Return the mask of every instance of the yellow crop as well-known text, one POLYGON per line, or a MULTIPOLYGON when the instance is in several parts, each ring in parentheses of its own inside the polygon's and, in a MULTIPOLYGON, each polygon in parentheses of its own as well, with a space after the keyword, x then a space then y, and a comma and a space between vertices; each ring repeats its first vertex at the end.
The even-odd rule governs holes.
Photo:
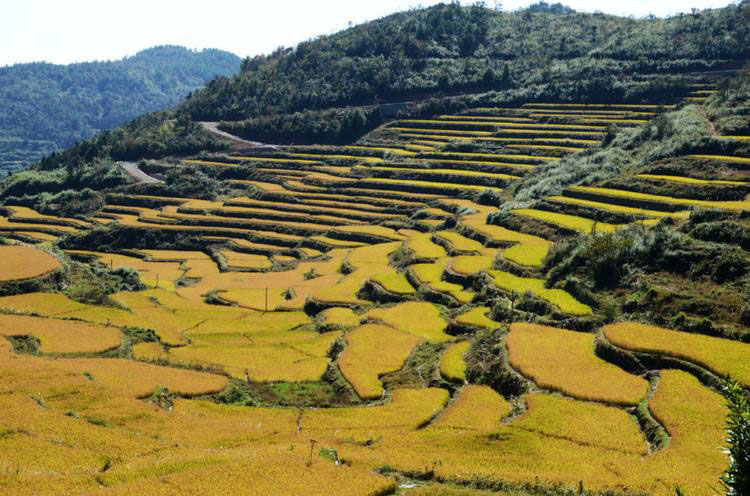
MULTIPOLYGON (((301 157, 308 158, 304 155, 300 154, 294 154, 289 156, 296 158, 272 158, 249 156, 233 156, 229 158, 240 161, 259 161, 263 162, 286 163, 297 163, 316 164, 320 164, 320 161, 314 160, 301 160, 295 157, 301 157)), ((323 157, 323 155, 318 156, 314 155, 310 155, 307 157, 323 157)))
POLYGON ((657 175, 647 174, 640 174, 635 177, 646 179, 689 184, 706 185, 746 185, 749 183, 745 181, 717 180, 705 180, 682 176, 657 175))
POLYGON ((478 255, 463 255, 461 256, 457 256, 452 259, 449 266, 449 270, 454 273, 464 276, 474 276, 483 271, 491 269, 494 260, 492 256, 478 255))
POLYGON ((721 376, 729 375, 745 385, 750 385, 750 344, 714 337, 691 333, 679 332, 634 322, 623 322, 606 326, 603 330, 605 336, 612 344, 629 350, 660 354, 686 360, 701 366, 721 376))
POLYGON ((345 226, 337 226, 333 228, 333 231, 345 233, 360 233, 369 234, 392 240, 401 240, 404 238, 391 228, 378 225, 347 225, 345 226))
POLYGON ((272 264, 267 256, 236 252, 228 250, 224 250, 219 253, 224 257, 228 266, 233 268, 261 270, 270 268, 272 264))
POLYGON ((685 219, 689 217, 689 211, 673 212, 668 212, 631 207, 624 206, 613 204, 581 199, 562 196, 552 196, 544 199, 552 202, 583 206, 611 212, 652 217, 668 217, 681 218, 685 219))
POLYGON ((600 109, 604 108, 613 109, 642 110, 652 110, 659 109, 672 110, 676 108, 676 105, 635 104, 589 104, 567 103, 527 103, 522 106, 526 109, 537 107, 542 108, 572 108, 595 109, 600 109))
POLYGON ((513 214, 531 218, 587 234, 593 232, 595 228, 597 232, 613 232, 619 227, 616 225, 601 222, 596 222, 586 218, 565 214, 540 210, 530 209, 517 209, 511 211, 513 214))
POLYGON ((578 153, 586 150, 586 148, 569 147, 550 145, 519 144, 510 144, 506 146, 509 148, 534 149, 544 150, 559 151, 569 153, 578 153))
POLYGON ((82 304, 71 300, 65 295, 58 293, 44 293, 36 292, 10 296, 0 297, 0 308, 6 311, 24 313, 35 313, 46 316, 53 316, 87 308, 82 304))
POLYGON ((466 381, 466 364, 464 357, 470 347, 470 341, 463 341, 450 345, 443 353, 440 360, 440 374, 446 379, 451 381, 462 382, 466 381))
MULTIPOLYGON (((531 170, 535 168, 535 166, 531 164, 509 162, 487 161, 456 159, 437 159, 432 158, 428 159, 412 159, 415 161, 428 163, 451 164, 472 165, 476 165, 498 167, 512 168, 524 170, 531 170)), ((505 179, 512 178, 516 178, 516 176, 509 176, 505 179)))
POLYGON ((399 273, 394 270, 377 274, 371 278, 371 281, 379 284, 388 292, 400 295, 412 295, 415 293, 415 289, 411 285, 403 273, 399 273))
POLYGON ((361 320, 360 316, 354 313, 350 308, 334 307, 325 310, 319 314, 319 317, 326 325, 339 328, 355 327, 359 325, 361 320))
POLYGON ((518 117, 496 116, 465 115, 441 115, 439 119, 450 120, 474 120, 478 121, 489 120, 497 120, 499 119, 511 122, 534 122, 534 120, 526 117, 518 117))
MULTIPOLYGON (((447 159, 453 159, 457 158, 462 159, 465 157, 474 158, 496 158, 507 159, 515 161, 517 160, 526 161, 558 161, 561 159, 554 157, 548 157, 531 155, 511 154, 474 153, 464 152, 440 152, 433 155, 447 159)), ((428 158, 426 159, 418 159, 421 161, 429 161, 432 159, 428 158)))
POLYGON ((428 340, 433 343, 438 343, 452 340, 454 338, 444 333, 447 323, 436 306, 427 302, 404 302, 388 308, 379 308, 373 309, 366 313, 364 317, 378 321, 392 327, 414 335, 419 338, 428 340))
POLYGON ((473 297, 473 293, 464 290, 462 286, 457 284, 447 282, 441 280, 445 267, 449 260, 450 259, 441 259, 434 263, 420 264, 413 264, 409 269, 411 273, 419 283, 428 287, 432 290, 441 293, 445 293, 453 297, 460 303, 468 303, 473 297))
POLYGON ((88 228, 93 227, 91 223, 77 219, 54 216, 42 214, 30 208, 21 206, 6 206, 13 214, 9 217, 15 221, 33 223, 36 221, 41 221, 41 223, 63 226, 70 226, 84 228, 88 228))
POLYGON ((366 162, 375 163, 379 163, 384 161, 383 159, 378 157, 364 156, 349 155, 335 154, 321 154, 299 153, 294 153, 289 156, 296 157, 310 158, 331 159, 344 159, 361 160, 366 162))
POLYGON ((0 315, 0 336, 24 336, 29 335, 38 338, 40 342, 40 351, 44 353, 95 353, 105 351, 119 347, 122 341, 121 335, 118 329, 93 325, 69 320, 57 320, 27 316, 9 315, 0 315))
POLYGON ((348 344, 338 358, 339 367, 343 375, 362 399, 376 399, 382 397, 383 389, 379 377, 384 374, 397 371, 401 368, 413 349, 421 340, 416 336, 393 328, 381 325, 368 324, 351 331, 346 338, 348 344), (379 349, 377 353, 372 352, 379 349))
POLYGON ((564 313, 572 315, 588 315, 592 313, 591 307, 578 301, 566 291, 558 289, 549 289, 545 287, 545 281, 541 279, 527 278, 522 278, 506 272, 494 270, 489 272, 493 278, 495 285, 502 290, 523 293, 528 291, 532 293, 536 296, 556 306, 564 313))
POLYGON ((472 327, 491 329, 498 329, 502 326, 497 322, 489 318, 488 315, 490 308, 486 307, 475 307, 469 311, 458 316, 455 320, 459 324, 472 327))
POLYGON ((58 260, 47 253, 29 246, 17 245, 19 246, 0 246, 0 282, 17 281, 31 279, 46 275, 60 268, 60 264, 58 260))
POLYGON ((527 411, 518 419, 513 422, 512 427, 538 433, 544 436, 556 437, 573 440, 578 443, 641 456, 648 456, 648 447, 640 430, 629 414, 623 410, 594 403, 575 400, 554 395, 535 393, 524 397, 527 404, 527 411))
POLYGON ((540 267, 543 263, 549 251, 549 244, 517 244, 507 249, 502 252, 502 257, 507 260, 522 266, 531 267, 540 267))
POLYGON ((661 203, 677 205, 694 206, 698 206, 708 208, 715 208, 733 210, 741 210, 750 209, 750 201, 712 201, 688 199, 634 192, 625 190, 579 186, 571 188, 571 190, 585 192, 600 195, 606 198, 608 196, 661 203))
POLYGON ((685 372, 674 370, 663 370, 654 396, 648 406, 654 417, 665 427, 671 438, 667 449, 653 455, 653 470, 665 477, 680 480, 685 487, 693 487, 692 494, 711 494, 715 492, 715 482, 726 468, 728 461, 723 449, 725 445, 725 434, 726 410, 724 397, 700 384, 693 376, 685 372))
POLYGON ((435 233, 435 237, 448 244, 454 252, 461 254, 471 254, 479 252, 484 248, 482 244, 476 241, 466 237, 454 231, 440 231, 435 233))
POLYGON ((406 242, 406 247, 411 250, 416 258, 423 259, 435 259, 443 257, 447 255, 443 247, 431 241, 431 235, 427 233, 422 233, 410 236, 406 242))
POLYGON ((415 132, 427 134, 463 135, 480 136, 490 136, 494 133, 490 131, 471 131, 457 130, 435 129, 414 128, 406 127, 390 127, 387 129, 409 133, 411 132, 415 132))
POLYGON ((379 151, 401 155, 414 155, 417 153, 393 147, 387 147, 365 146, 349 146, 346 148, 357 150, 368 150, 379 151))
POLYGON ((400 123, 415 124, 439 124, 450 125, 471 126, 496 127, 520 128, 565 129, 588 130, 600 130, 605 129, 601 126, 572 125, 562 124, 536 123, 502 122, 504 121, 486 121, 482 122, 460 121, 432 120, 404 120, 400 123))
POLYGON ((561 392, 576 398, 620 405, 635 405, 645 397, 648 389, 648 381, 628 373, 594 355, 594 334, 575 332, 540 325, 515 323, 511 326, 507 341, 510 365, 543 388, 561 392))
POLYGON ((414 180, 405 180, 378 178, 368 178, 365 180, 369 183, 385 185, 399 185, 408 187, 413 186, 417 186, 425 188, 429 188, 438 192, 442 195, 446 196, 446 190, 456 190, 479 191, 489 190, 502 191, 502 189, 494 187, 447 183, 437 183, 428 181, 414 180))
POLYGON ((505 180, 517 180, 521 177, 512 175, 499 173, 491 173, 476 171, 453 169, 421 169, 393 167, 357 166, 352 169, 360 171, 388 171, 421 176, 440 176, 445 175, 471 177, 478 177, 490 179, 505 180))
POLYGON ((399 388, 393 391, 391 399, 380 405, 361 407, 307 410, 303 413, 301 425, 303 433, 308 432, 317 436, 327 434, 343 441, 351 441, 355 438, 376 439, 385 435, 401 435, 419 428, 440 412, 449 399, 448 391, 438 388, 412 389, 399 388))
POLYGON ((455 401, 446 408, 433 424, 432 428, 446 428, 482 431, 486 432, 495 430, 501 426, 501 420, 510 413, 511 408, 509 403, 504 398, 487 386, 473 385, 467 385, 459 392, 455 401))

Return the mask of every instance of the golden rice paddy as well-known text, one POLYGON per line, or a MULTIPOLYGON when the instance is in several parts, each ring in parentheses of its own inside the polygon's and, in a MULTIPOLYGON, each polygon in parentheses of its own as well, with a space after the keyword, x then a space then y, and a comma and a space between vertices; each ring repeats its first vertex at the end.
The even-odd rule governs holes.
POLYGON ((540 325, 515 323, 511 326, 507 341, 510 364, 522 374, 532 380, 540 387, 562 393, 580 399, 619 405, 635 405, 645 397, 648 389, 648 382, 642 378, 632 375, 594 355, 594 334, 574 332, 540 325))

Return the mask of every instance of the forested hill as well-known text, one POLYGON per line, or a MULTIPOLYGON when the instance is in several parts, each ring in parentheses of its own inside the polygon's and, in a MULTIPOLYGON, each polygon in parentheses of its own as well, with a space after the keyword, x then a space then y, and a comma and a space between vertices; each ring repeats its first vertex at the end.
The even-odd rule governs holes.
MULTIPOLYGON (((212 120, 233 120, 257 117, 261 115, 416 98, 437 92, 460 93, 502 89, 569 78, 594 83, 615 73, 634 74, 697 71, 729 65, 750 55, 750 4, 747 0, 737 5, 664 19, 658 18, 636 19, 600 14, 577 13, 568 9, 541 4, 516 12, 503 12, 477 5, 466 8, 455 3, 399 13, 337 33, 245 61, 240 74, 232 78, 217 78, 206 89, 192 95, 181 107, 195 119, 212 120)), ((593 83, 588 94, 610 99, 608 82, 599 82, 599 89, 593 83)))
POLYGON ((173 106, 189 93, 201 87, 209 80, 220 75, 228 75, 238 72, 241 60, 236 55, 215 49, 196 51, 176 46, 160 46, 141 51, 134 56, 115 61, 79 63, 67 65, 40 63, 21 64, 0 68, 0 169, 14 168, 36 161, 49 152, 66 147, 77 141, 86 139, 103 130, 113 128, 139 115, 173 106))
POLYGON ((737 69, 746 65, 750 51, 750 0, 725 7, 672 17, 635 19, 601 14, 579 13, 543 5, 513 12, 491 9, 479 4, 467 8, 454 3, 402 12, 262 56, 243 60, 240 72, 232 77, 218 77, 170 111, 145 115, 118 128, 41 161, 40 170, 85 166, 99 159, 133 160, 222 148, 195 121, 223 121, 221 128, 252 140, 283 144, 337 144, 352 142, 390 117, 379 103, 412 101, 400 115, 429 116, 472 107, 514 105, 527 101, 578 102, 618 102, 676 101, 690 93, 685 73, 737 69))

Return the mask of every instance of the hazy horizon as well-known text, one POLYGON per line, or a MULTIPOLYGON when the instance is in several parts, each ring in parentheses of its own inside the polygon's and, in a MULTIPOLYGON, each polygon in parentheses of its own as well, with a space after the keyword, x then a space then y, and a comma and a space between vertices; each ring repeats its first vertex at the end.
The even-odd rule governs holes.
MULTIPOLYGON (((350 24, 359 24, 414 7, 426 7, 442 2, 435 0, 383 0, 376 2, 329 0, 316 3, 280 0, 272 4, 254 5, 242 2, 220 1, 208 5, 197 0, 150 2, 143 0, 133 0, 127 4, 111 4, 89 0, 73 0, 64 3, 47 0, 28 0, 7 5, 5 15, 0 22, 0 43, 7 48, 0 55, 0 67, 21 63, 44 62, 60 64, 121 59, 148 48, 160 45, 178 45, 193 49, 215 48, 231 52, 242 57, 269 53, 281 46, 294 46, 302 41, 344 29, 350 24)), ((572 0, 560 2, 577 10, 587 12, 601 11, 610 14, 644 17, 648 15, 669 16, 695 8, 702 9, 723 7, 735 2, 727 0, 696 0, 687 5, 679 0, 665 0, 657 3, 637 0, 624 4, 603 4, 592 0, 572 0)), ((503 2, 503 10, 515 10, 538 2, 534 0, 512 0, 503 2)), ((492 8, 496 3, 491 0, 485 3, 492 8)), ((468 5, 474 1, 461 1, 468 5)))

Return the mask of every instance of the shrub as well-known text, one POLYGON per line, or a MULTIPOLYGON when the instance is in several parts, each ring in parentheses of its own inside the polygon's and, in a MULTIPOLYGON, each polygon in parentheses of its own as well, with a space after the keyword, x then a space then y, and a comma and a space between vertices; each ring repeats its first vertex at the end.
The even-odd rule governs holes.
POLYGON ((730 459, 729 467, 721 479, 723 484, 727 490, 727 495, 736 496, 750 494, 750 403, 746 391, 736 382, 727 383, 724 393, 729 409, 729 415, 727 421, 727 429, 728 435, 727 440, 730 459))

